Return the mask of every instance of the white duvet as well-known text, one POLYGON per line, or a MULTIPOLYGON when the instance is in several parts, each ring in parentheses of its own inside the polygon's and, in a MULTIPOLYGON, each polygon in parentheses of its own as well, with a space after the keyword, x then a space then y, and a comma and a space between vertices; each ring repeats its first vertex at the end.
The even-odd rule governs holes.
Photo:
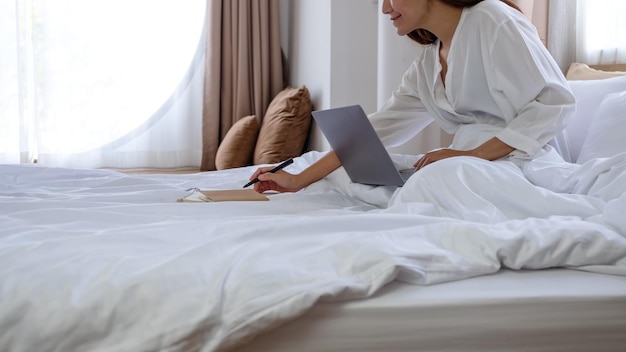
MULTIPOLYGON (((418 173, 401 190, 350 184, 341 169, 299 193, 270 195, 270 202, 176 203, 188 188, 218 189, 241 188, 255 167, 189 175, 128 175, 106 170, 75 170, 34 166, 0 166, 0 341, 1 351, 211 351, 231 348, 300 315, 317 302, 368 297, 393 279, 423 285, 469 278, 498 271, 501 267, 534 269, 560 267, 626 276, 626 198, 612 179, 623 163, 624 156, 587 165, 586 169, 560 170, 571 174, 571 187, 584 187, 586 176, 593 175, 598 194, 587 196, 554 193, 526 182, 519 169, 502 167, 475 159, 468 160, 455 181, 443 176, 452 169, 451 163, 438 162, 418 173)), ((318 158, 320 153, 311 152, 299 158, 286 170, 297 172, 318 158)), ((551 169, 523 170, 538 181, 550 182, 551 169)))

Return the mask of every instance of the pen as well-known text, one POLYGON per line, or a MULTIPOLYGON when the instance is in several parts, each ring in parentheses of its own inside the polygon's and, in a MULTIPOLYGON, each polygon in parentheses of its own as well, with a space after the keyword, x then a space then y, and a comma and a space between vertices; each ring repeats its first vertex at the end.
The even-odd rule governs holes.
MULTIPOLYGON (((293 159, 291 158, 278 165, 272 169, 267 172, 274 173, 280 170, 293 163, 293 159)), ((254 184, 259 181, 258 177, 255 178, 243 186, 243 188, 245 188, 249 186, 254 184)))

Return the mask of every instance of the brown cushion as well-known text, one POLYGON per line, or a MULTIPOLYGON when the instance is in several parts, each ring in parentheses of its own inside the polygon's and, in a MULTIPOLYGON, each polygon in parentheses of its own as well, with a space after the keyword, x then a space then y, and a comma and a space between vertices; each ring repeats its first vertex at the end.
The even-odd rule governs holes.
POLYGON ((216 156, 216 168, 220 170, 246 166, 251 165, 260 127, 260 123, 255 115, 250 115, 238 120, 228 131, 218 148, 216 156))
POLYGON ((276 163, 300 155, 303 151, 310 127, 312 106, 308 89, 304 85, 299 88, 287 87, 276 96, 269 105, 261 124, 253 159, 254 164, 276 163))

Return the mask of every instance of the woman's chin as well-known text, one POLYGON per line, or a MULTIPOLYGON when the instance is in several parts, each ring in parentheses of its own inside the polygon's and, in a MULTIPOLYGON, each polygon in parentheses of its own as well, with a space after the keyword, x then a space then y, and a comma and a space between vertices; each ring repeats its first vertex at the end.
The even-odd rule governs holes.
POLYGON ((409 33, 404 30, 400 28, 396 28, 396 31, 397 35, 402 36, 406 35, 407 34, 409 33))

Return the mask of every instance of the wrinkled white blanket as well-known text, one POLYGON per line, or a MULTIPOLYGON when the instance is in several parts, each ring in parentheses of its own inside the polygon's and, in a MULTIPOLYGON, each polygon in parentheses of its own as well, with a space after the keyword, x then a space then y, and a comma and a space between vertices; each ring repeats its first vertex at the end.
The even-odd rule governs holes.
MULTIPOLYGON (((611 183, 623 160, 616 158, 584 166, 592 171, 567 170, 578 181, 593 173, 604 182, 603 193, 612 197, 558 194, 528 183, 529 174, 541 179, 541 170, 523 170, 469 158, 460 168, 449 160, 425 168, 400 190, 351 184, 341 169, 297 194, 272 194, 269 202, 175 203, 189 188, 218 189, 241 188, 255 167, 189 175, 128 175, 106 170, 75 170, 34 166, 0 165, 0 345, 3 351, 156 351, 221 350, 240 344, 301 314, 320 300, 342 300, 368 297, 393 279, 424 285, 469 278, 498 271, 501 267, 537 269, 557 266, 626 276, 626 196, 615 193, 622 185, 611 183)), ((286 171, 298 172, 320 156, 313 151, 297 159, 286 171)))

